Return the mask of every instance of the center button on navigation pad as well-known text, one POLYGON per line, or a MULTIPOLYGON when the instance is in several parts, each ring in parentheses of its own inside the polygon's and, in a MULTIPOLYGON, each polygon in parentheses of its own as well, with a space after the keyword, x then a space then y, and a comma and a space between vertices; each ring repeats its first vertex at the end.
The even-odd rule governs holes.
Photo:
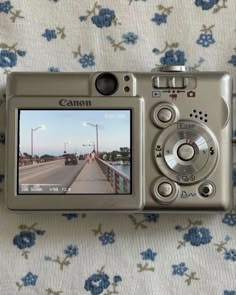
POLYGON ((189 144, 183 144, 178 147, 177 153, 180 159, 184 161, 188 161, 192 159, 193 158, 195 153, 194 150, 193 146, 189 144))

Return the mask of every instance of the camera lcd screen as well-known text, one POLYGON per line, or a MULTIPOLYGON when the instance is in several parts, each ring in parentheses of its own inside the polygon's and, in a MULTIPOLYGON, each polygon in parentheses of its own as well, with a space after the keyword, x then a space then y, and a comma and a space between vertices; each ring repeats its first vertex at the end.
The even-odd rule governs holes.
POLYGON ((17 189, 19 195, 23 195, 28 194, 32 195, 57 194, 94 194, 98 195, 111 194, 132 194, 132 188, 131 184, 132 174, 132 133, 132 112, 130 109, 124 110, 115 109, 71 110, 36 110, 20 109, 18 115, 19 120, 18 129, 18 173, 17 177, 18 181, 17 189))

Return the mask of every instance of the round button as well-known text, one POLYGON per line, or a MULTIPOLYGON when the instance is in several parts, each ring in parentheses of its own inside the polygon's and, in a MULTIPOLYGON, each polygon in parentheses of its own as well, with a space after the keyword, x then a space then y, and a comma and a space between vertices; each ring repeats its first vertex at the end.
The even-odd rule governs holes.
POLYGON ((169 109, 165 108, 163 108, 158 112, 157 116, 160 121, 164 123, 169 122, 172 118, 172 113, 169 109))
POLYGON ((151 188, 152 192, 153 200, 161 204, 168 204, 172 202, 177 198, 179 190, 179 187, 176 182, 173 182, 168 179, 169 178, 162 177, 160 178, 155 180, 151 188))
POLYGON ((179 112, 176 106, 172 104, 168 103, 160 103, 154 106, 152 113, 152 120, 155 125, 160 128, 165 128, 169 126, 174 122, 178 120, 179 116, 179 112))
POLYGON ((209 197, 213 195, 215 191, 214 186, 210 183, 206 182, 208 183, 202 183, 204 184, 200 185, 199 190, 200 195, 204 197, 209 197))
POLYGON ((181 145, 180 145, 177 151, 178 156, 181 160, 186 161, 187 161, 191 160, 194 156, 194 147, 193 149, 192 145, 188 144, 183 144, 181 145))
POLYGON ((161 196, 166 197, 170 196, 173 190, 172 186, 170 186, 172 185, 166 182, 162 182, 158 187, 158 192, 161 196))

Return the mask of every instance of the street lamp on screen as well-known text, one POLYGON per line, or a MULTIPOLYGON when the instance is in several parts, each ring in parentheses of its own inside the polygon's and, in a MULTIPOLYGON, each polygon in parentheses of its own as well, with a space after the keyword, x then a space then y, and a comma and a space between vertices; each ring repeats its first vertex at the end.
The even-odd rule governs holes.
POLYGON ((33 143, 33 136, 34 132, 38 130, 39 129, 45 130, 46 128, 46 126, 45 125, 41 125, 35 128, 31 128, 31 155, 33 160, 33 146, 34 148, 33 143))
POLYGON ((86 122, 85 123, 84 121, 83 126, 88 126, 88 125, 93 127, 96 128, 96 153, 98 156, 98 124, 93 124, 86 122))
POLYGON ((69 142, 65 142, 64 145, 64 153, 67 153, 66 148, 66 146, 72 143, 71 141, 67 141, 69 142))

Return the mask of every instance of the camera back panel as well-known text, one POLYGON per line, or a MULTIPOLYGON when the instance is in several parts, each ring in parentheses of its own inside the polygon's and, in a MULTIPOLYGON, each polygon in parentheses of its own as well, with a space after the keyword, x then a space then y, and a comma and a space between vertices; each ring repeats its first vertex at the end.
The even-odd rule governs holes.
MULTIPOLYGON (((138 212, 142 211, 159 212, 218 211, 227 210, 232 204, 232 148, 231 144, 232 124, 231 108, 232 92, 231 78, 227 73, 219 72, 184 72, 174 69, 162 69, 162 71, 146 73, 112 72, 113 79, 108 73, 102 78, 103 73, 12 73, 8 79, 6 109, 7 118, 6 137, 6 173, 5 195, 8 208, 14 210, 22 210, 101 211, 138 212), (96 194, 96 188, 93 194, 70 194, 66 193, 42 194, 33 193, 19 194, 19 110, 77 110, 86 112, 88 110, 128 110, 132 113, 130 127, 130 168, 132 172, 130 176, 131 189, 129 193, 111 194, 96 194)), ((116 137, 116 129, 110 141, 116 137)), ((104 156, 103 163, 108 160, 104 156)))

